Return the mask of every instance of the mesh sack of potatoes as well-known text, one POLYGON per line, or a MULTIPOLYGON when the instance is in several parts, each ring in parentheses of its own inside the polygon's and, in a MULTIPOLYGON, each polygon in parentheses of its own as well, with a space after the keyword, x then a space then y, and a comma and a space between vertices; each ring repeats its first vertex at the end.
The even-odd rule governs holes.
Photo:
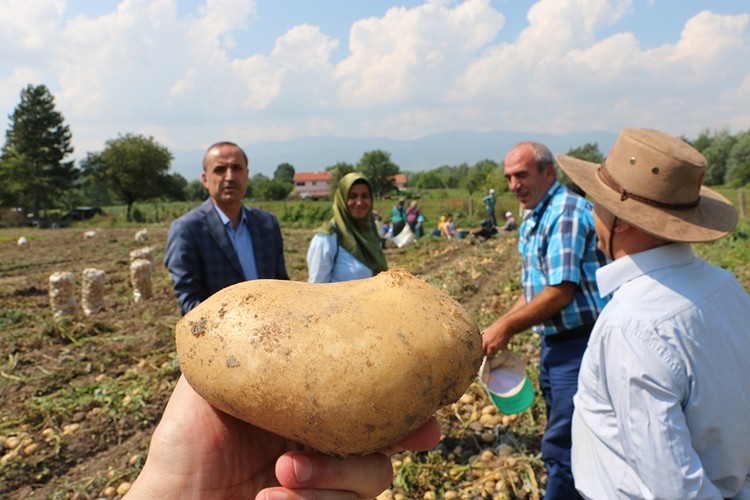
POLYGON ((131 282, 135 303, 150 298, 152 295, 152 264, 148 259, 139 258, 130 263, 131 282))
POLYGON ((154 259, 155 247, 151 246, 146 246, 134 250, 129 253, 130 261, 131 263, 138 259, 143 259, 148 260, 151 264, 153 272, 154 266, 154 259))
POLYGON ((73 274, 70 272, 56 272, 49 276, 49 292, 50 306, 53 314, 56 318, 61 316, 74 314, 77 303, 75 292, 75 286, 73 274))
POLYGON ((104 300, 105 290, 105 274, 103 270, 92 268, 85 268, 82 273, 82 296, 81 303, 84 313, 89 316, 105 308, 104 300))

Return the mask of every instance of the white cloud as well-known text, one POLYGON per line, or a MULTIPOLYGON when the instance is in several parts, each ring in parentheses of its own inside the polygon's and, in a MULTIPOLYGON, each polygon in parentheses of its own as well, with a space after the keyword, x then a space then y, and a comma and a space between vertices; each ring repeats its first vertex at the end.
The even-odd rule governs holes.
POLYGON ((332 68, 329 57, 339 42, 329 38, 321 33, 319 28, 311 25, 300 25, 294 27, 278 39, 270 55, 266 56, 257 55, 245 60, 234 61, 232 65, 233 71, 244 84, 246 91, 245 104, 251 109, 265 109, 284 92, 285 108, 301 107, 307 109, 315 109, 315 96, 324 93, 331 80, 332 68), (312 95, 313 101, 309 102, 312 95))
POLYGON ((503 26, 504 16, 493 8, 488 0, 468 0, 453 8, 447 7, 448 2, 430 2, 412 9, 390 8, 383 18, 370 18, 359 21, 352 26, 349 43, 350 55, 337 66, 336 73, 339 83, 339 98, 345 106, 366 107, 428 96, 438 99, 457 76, 462 65, 484 46, 492 41, 503 26))
POLYGON ((5 57, 12 55, 12 48, 17 47, 23 50, 33 50, 46 49, 54 41, 52 37, 57 30, 57 25, 63 13, 65 4, 64 0, 36 0, 32 2, 25 0, 5 0, 0 3, 0 38, 3 42, 4 49, 0 49, 0 53, 5 57))
POLYGON ((558 63, 570 51, 581 50, 594 42, 597 28, 616 22, 632 9, 632 2, 628 0, 615 1, 614 5, 605 0, 542 0, 531 7, 527 16, 529 24, 514 42, 494 45, 480 58, 469 66, 460 80, 460 84, 450 96, 455 99, 500 96, 510 96, 514 99, 526 99, 557 95, 555 73, 558 63))
POLYGON ((566 132, 596 129, 615 132, 623 126, 646 125, 688 135, 713 124, 746 130, 750 106, 750 14, 720 15, 705 10, 686 20, 679 36, 648 49, 628 27, 643 3, 630 0, 539 0, 526 13, 527 23, 514 40, 504 34, 507 3, 488 0, 428 0, 414 7, 392 7, 383 14, 354 21, 347 38, 337 39, 321 27, 303 22, 285 29, 265 52, 250 50, 246 40, 263 26, 266 4, 251 0, 194 0, 186 14, 175 0, 122 0, 108 14, 65 16, 70 0, 0 0, 0 114, 7 116, 17 104, 20 90, 30 83, 48 85, 73 132, 77 155, 101 149, 105 141, 127 132, 150 134, 170 148, 201 149, 212 140, 229 139, 246 143, 314 135, 414 137, 452 129, 566 132))
POLYGON ((710 73, 712 77, 723 76, 728 72, 735 74, 746 71, 749 64, 727 64, 730 60, 728 56, 734 55, 736 61, 750 62, 749 49, 747 42, 747 37, 743 37, 750 21, 750 14, 734 16, 728 16, 715 14, 708 11, 703 11, 689 20, 686 24, 681 37, 675 48, 673 55, 673 60, 683 62, 693 68, 694 72, 706 75, 710 73))
MULTIPOLYGON (((254 2, 231 2, 210 0, 194 15, 177 18, 175 0, 123 0, 112 13, 92 18, 79 17, 68 22, 63 35, 64 43, 59 49, 58 72, 62 89, 59 94, 61 103, 75 111, 70 121, 93 123, 110 137, 129 132, 148 134, 149 129, 166 130, 173 127, 175 137, 180 137, 180 130, 190 130, 222 115, 235 104, 231 100, 231 64, 223 38, 232 30, 241 28, 254 11, 254 2)), ((101 149, 103 142, 94 148, 101 149)))
MULTIPOLYGON (((565 1, 543 0, 532 7, 529 13, 529 25, 515 42, 495 45, 468 68, 451 98, 468 102, 482 101, 491 109, 500 110, 495 128, 563 132, 584 129, 617 130, 625 126, 649 125, 679 132, 700 129, 724 93, 736 85, 748 71, 748 67, 734 62, 750 60, 747 38, 748 15, 727 16, 703 12, 688 20, 679 41, 644 50, 632 32, 618 32, 602 40, 597 39, 597 29, 632 11, 630 1, 611 3, 597 0, 583 1, 565 1)), ((746 99, 740 106, 750 107, 746 99)))

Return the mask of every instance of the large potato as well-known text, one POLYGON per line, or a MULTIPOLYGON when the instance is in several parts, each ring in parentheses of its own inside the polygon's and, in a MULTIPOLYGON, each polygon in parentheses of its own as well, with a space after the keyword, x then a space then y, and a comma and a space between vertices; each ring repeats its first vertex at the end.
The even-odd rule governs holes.
POLYGON ((212 405, 240 419, 329 454, 341 457, 371 453, 408 435, 428 419, 438 408, 457 400, 474 380, 482 358, 481 337, 477 326, 467 312, 446 293, 398 268, 365 280, 328 284, 267 280, 246 281, 220 291, 184 316, 176 326, 176 349, 181 369, 192 387, 212 405))

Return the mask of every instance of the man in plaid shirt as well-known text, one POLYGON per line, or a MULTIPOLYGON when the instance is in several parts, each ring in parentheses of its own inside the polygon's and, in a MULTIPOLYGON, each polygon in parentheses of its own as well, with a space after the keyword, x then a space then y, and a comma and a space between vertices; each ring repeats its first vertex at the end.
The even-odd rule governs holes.
POLYGON ((594 322, 607 300, 599 296, 594 271, 607 262, 605 255, 598 249, 591 204, 557 182, 553 156, 545 145, 524 141, 513 147, 505 157, 504 174, 511 190, 527 212, 519 231, 519 250, 523 258, 521 278, 524 292, 509 310, 483 331, 483 349, 488 357, 506 348, 513 335, 531 329, 541 335, 540 384, 547 408, 547 425, 542 441, 541 450, 548 474, 545 499, 578 498, 572 477, 570 460, 573 402, 581 360, 594 322))

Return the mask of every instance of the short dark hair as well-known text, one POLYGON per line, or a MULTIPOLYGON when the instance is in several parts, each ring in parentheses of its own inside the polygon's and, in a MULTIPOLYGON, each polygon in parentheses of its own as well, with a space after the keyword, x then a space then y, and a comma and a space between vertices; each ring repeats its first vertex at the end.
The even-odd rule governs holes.
POLYGON ((206 169, 206 158, 209 152, 213 149, 219 147, 225 146, 229 146, 237 148, 241 153, 245 162, 247 168, 249 167, 249 163, 247 155, 241 147, 235 143, 228 141, 222 141, 215 143, 208 147, 205 152, 203 159, 203 166, 204 172, 206 169))

